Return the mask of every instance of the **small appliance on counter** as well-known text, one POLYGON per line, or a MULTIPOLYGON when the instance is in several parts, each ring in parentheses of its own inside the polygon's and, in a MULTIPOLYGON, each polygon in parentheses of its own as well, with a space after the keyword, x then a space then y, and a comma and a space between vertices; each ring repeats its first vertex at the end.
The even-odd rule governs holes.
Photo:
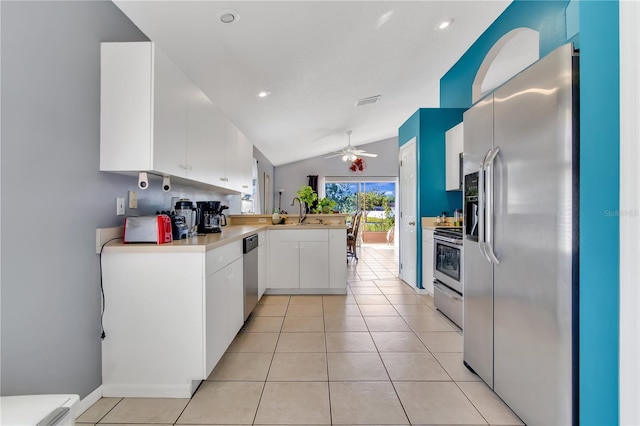
POLYGON ((153 243, 160 244, 172 242, 172 229, 170 217, 163 214, 151 216, 133 216, 125 218, 124 231, 124 236, 123 238, 125 243, 153 243))
POLYGON ((222 205, 220 201, 197 201, 198 211, 198 224, 197 229, 199 233, 221 233, 221 227, 227 225, 226 216, 222 212, 223 210, 228 209, 228 206, 222 205))
POLYGON ((169 216, 171 220, 172 234, 174 242, 176 240, 185 239, 189 237, 189 229, 186 223, 184 216, 176 215, 176 212, 166 211, 157 211, 156 214, 164 214, 169 216))
POLYGON ((172 230, 173 240, 179 240, 184 238, 188 238, 189 234, 189 229, 185 221, 185 216, 173 215, 171 217, 172 230))
POLYGON ((193 202, 187 199, 181 199, 176 202, 175 207, 175 216, 184 216, 184 221, 187 227, 189 236, 195 235, 197 231, 199 217, 198 210, 194 205, 193 202))

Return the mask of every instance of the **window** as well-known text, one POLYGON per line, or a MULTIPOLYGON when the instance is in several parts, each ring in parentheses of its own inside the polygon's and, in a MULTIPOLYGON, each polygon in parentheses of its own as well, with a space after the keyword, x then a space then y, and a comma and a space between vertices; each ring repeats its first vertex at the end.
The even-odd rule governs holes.
POLYGON ((352 214, 360 210, 365 210, 365 215, 366 223, 364 231, 387 231, 395 226, 395 207, 396 185, 396 181, 362 181, 358 182, 350 181, 331 180, 327 179, 325 182, 325 197, 332 199, 338 204, 334 209, 344 214, 352 214))

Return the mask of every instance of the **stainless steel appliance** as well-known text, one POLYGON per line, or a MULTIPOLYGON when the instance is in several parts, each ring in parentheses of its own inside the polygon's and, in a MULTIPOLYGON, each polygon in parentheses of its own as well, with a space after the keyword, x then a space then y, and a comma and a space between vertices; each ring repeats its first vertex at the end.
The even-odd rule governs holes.
POLYGON ((243 275, 244 297, 244 319, 246 320, 254 308, 258 301, 258 241, 258 234, 253 234, 243 239, 243 251, 244 255, 243 260, 243 275))
POLYGON ((199 218, 198 213, 198 209, 194 207, 193 202, 187 199, 181 199, 175 203, 175 214, 178 216, 183 216, 185 219, 185 223, 189 231, 189 236, 195 235, 197 231, 198 220, 199 218))
POLYGON ((125 243, 144 242, 160 244, 172 242, 172 235, 171 220, 168 215, 160 214, 151 216, 131 216, 125 218, 123 239, 125 243))
POLYGON ((434 305, 439 310, 457 325, 462 328, 463 324, 463 255, 462 228, 436 228, 434 235, 434 305))
POLYGON ((577 423, 577 380, 578 214, 578 176, 577 69, 577 58, 571 45, 564 45, 529 67, 469 109, 464 115, 465 220, 464 257, 465 288, 464 299, 464 360, 514 411, 528 425, 568 425, 577 423), (468 208, 477 209, 477 228, 474 224, 476 214, 468 208), (478 199, 473 202, 474 190, 478 199))

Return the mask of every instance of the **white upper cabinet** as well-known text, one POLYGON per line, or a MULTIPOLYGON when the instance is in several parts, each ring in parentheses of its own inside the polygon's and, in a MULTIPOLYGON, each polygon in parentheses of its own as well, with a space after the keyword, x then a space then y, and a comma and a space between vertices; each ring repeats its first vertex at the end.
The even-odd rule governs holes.
POLYGON ((252 144, 243 137, 243 149, 239 151, 237 139, 238 129, 208 97, 152 42, 134 42, 130 43, 102 43, 101 60, 101 145, 100 170, 135 174, 140 171, 147 171, 162 175, 168 175, 194 183, 200 183, 239 192, 243 191, 243 185, 251 184, 252 144), (246 170, 250 170, 248 183, 244 182, 246 170))
POLYGON ((462 190, 462 181, 460 165, 461 165, 460 156, 463 151, 463 123, 461 123, 448 130, 445 134, 446 166, 446 190, 462 190))
POLYGON ((247 137, 238 129, 236 135, 237 135, 236 142, 237 157, 236 158, 236 165, 238 184, 241 192, 250 194, 252 185, 253 145, 247 137))

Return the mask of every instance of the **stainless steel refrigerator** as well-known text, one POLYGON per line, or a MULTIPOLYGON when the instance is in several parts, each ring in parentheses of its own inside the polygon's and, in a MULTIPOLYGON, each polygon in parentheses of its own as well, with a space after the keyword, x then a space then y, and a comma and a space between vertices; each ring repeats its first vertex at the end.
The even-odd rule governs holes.
POLYGON ((552 52, 513 78, 477 103, 464 114, 465 233, 464 244, 465 299, 464 304, 464 360, 511 408, 528 425, 569 425, 577 422, 578 214, 578 58, 571 45, 565 45, 552 52))

